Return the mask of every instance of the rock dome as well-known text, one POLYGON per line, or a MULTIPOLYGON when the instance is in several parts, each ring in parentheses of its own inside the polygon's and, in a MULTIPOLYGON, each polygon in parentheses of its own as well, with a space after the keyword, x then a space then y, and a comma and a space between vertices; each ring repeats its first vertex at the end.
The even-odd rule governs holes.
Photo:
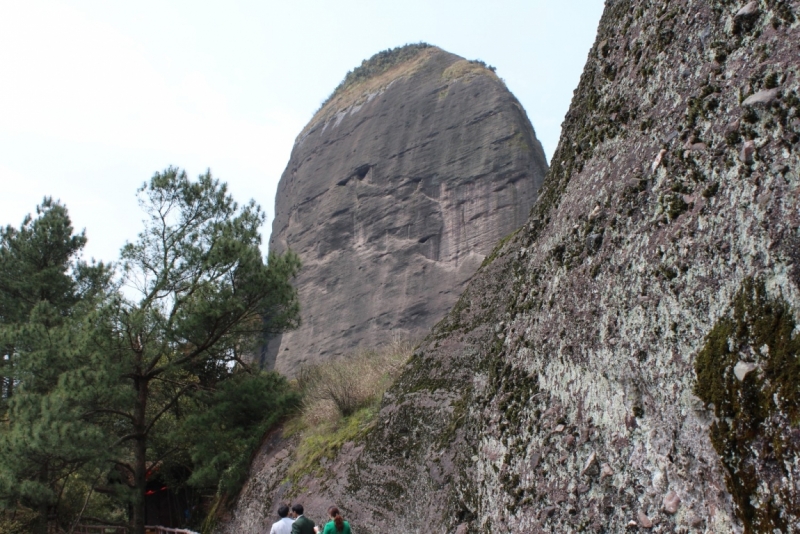
POLYGON ((393 336, 420 339, 450 308, 497 241, 524 224, 547 169, 545 154, 523 109, 493 69, 478 61, 469 61, 433 46, 417 44, 380 52, 350 73, 299 135, 279 184, 269 250, 281 252, 289 248, 298 253, 304 265, 297 281, 303 326, 271 341, 263 358, 266 366, 288 374, 295 373, 299 366, 385 343, 393 336))

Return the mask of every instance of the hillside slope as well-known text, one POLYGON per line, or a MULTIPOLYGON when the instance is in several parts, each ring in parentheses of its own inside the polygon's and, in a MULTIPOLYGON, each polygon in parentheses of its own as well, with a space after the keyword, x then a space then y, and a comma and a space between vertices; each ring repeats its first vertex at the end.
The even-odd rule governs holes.
POLYGON ((798 531, 800 368, 796 325, 800 308, 798 253, 800 142, 800 27, 797 4, 773 1, 748 3, 609 1, 546 180, 528 225, 496 251, 494 260, 476 276, 447 319, 436 326, 386 400, 377 426, 351 471, 347 495, 352 511, 370 509, 364 519, 383 529, 419 506, 419 497, 442 506, 424 506, 416 520, 463 532, 567 532, 581 529, 623 531, 629 523, 663 532, 701 527, 713 532, 798 531))

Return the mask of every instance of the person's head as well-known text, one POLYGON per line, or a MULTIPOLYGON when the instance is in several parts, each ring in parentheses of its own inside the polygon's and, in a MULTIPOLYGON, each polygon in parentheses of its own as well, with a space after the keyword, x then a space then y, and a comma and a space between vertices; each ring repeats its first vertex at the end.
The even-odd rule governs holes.
POLYGON ((339 510, 336 506, 331 506, 328 510, 329 516, 334 520, 334 524, 337 531, 342 532, 344 528, 344 521, 339 510))
POLYGON ((284 504, 283 504, 278 508, 277 512, 279 517, 282 518, 286 518, 288 515, 290 510, 288 505, 284 504))
POLYGON ((292 507, 292 511, 298 516, 303 515, 304 509, 302 504, 294 504, 292 507))

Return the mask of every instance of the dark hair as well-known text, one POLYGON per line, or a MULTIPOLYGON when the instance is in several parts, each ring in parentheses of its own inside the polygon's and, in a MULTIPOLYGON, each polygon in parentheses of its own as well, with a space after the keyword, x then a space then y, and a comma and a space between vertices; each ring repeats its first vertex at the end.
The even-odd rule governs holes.
POLYGON ((333 518, 336 530, 342 532, 344 528, 344 522, 343 518, 340 513, 339 509, 335 505, 328 508, 328 513, 331 518, 333 518))
POLYGON ((279 517, 284 518, 288 517, 289 510, 289 506, 285 504, 283 504, 278 508, 277 512, 279 517))
POLYGON ((299 515, 303 515, 304 509, 302 504, 296 504, 292 506, 292 511, 293 511, 299 515))

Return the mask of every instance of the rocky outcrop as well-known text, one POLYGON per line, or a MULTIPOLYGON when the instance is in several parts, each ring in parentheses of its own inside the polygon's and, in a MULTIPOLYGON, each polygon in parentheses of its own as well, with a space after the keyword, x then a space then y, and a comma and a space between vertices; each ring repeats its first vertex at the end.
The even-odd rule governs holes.
POLYGON ((527 225, 495 250, 448 315, 419 347, 401 378, 386 396, 373 431, 346 454, 314 497, 339 503, 361 532, 667 532, 797 532, 800 519, 799 414, 800 228, 800 4, 774 0, 745 2, 684 0, 663 2, 609 0, 543 187, 527 225))
POLYGON ((419 509, 419 495, 440 506, 423 507, 414 522, 450 532, 623 531, 630 527, 663 532, 796 532, 800 527, 800 446, 798 234, 800 227, 800 23, 797 3, 770 1, 744 3, 683 1, 659 3, 609 1, 540 196, 527 225, 493 254, 494 260, 480 271, 450 313, 419 348, 402 379, 385 399, 378 425, 349 471, 351 482, 341 499, 376 532, 385 531, 410 509, 419 509))
POLYGON ((290 248, 299 254, 304 266, 297 280, 303 326, 269 343, 265 364, 292 375, 300 365, 386 342, 391 334, 420 339, 444 316, 497 241, 524 223, 546 172, 546 159, 523 108, 490 68, 427 45, 412 45, 380 53, 349 74, 299 136, 278 187, 270 250, 280 252, 290 248))

